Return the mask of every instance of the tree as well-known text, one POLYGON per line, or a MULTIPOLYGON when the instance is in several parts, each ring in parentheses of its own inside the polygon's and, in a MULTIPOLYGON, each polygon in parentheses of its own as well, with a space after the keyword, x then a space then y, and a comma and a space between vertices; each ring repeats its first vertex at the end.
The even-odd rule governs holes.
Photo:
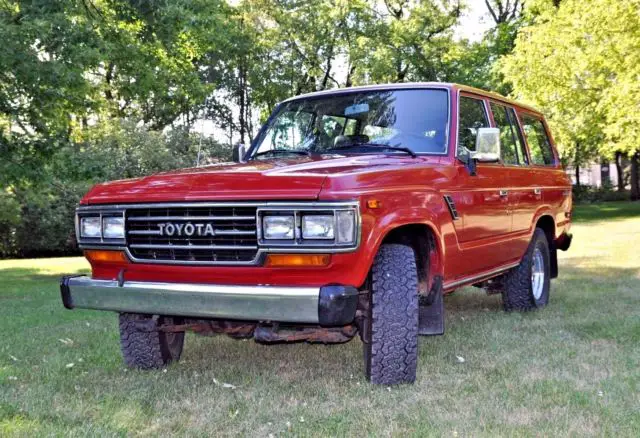
MULTIPOLYGON (((640 113, 628 109, 640 107, 640 84, 637 80, 640 74, 640 16, 640 0, 621 2, 614 0, 592 0, 587 9, 579 0, 564 0, 557 5, 551 1, 534 3, 538 14, 531 24, 520 31, 513 54, 505 57, 502 63, 502 71, 512 84, 516 97, 541 107, 547 114, 559 140, 563 157, 578 166, 599 155, 611 159, 617 152, 637 158, 640 145, 637 140, 640 133, 640 113)), ((640 196, 637 178, 631 178, 633 198, 640 196)))
POLYGON ((496 24, 510 23, 518 19, 522 11, 524 5, 524 1, 516 0, 485 0, 485 3, 488 10, 496 24))
POLYGON ((365 31, 357 40, 359 58, 354 73, 357 82, 368 83, 402 82, 415 80, 426 81, 435 81, 444 79, 442 73, 444 60, 453 43, 452 33, 462 11, 462 4, 460 0, 425 0, 418 2, 411 2, 407 0, 386 0, 381 3, 374 3, 370 10, 371 18, 365 31))

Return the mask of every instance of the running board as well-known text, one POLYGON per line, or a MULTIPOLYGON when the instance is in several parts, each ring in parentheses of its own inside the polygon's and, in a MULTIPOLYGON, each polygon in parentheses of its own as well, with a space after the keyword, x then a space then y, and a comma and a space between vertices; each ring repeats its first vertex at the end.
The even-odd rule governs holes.
POLYGON ((426 296, 421 296, 419 303, 419 323, 418 334, 424 336, 443 335, 445 330, 444 322, 443 287, 442 276, 437 276, 434 279, 430 293, 426 296))

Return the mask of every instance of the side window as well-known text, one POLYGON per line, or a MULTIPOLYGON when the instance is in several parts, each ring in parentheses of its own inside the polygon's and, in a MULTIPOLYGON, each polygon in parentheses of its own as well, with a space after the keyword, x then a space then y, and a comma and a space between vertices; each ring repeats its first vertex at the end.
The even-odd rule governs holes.
POLYGON ((459 115, 458 150, 458 154, 464 154, 465 148, 472 151, 475 150, 475 146, 477 134, 477 129, 483 127, 489 127, 488 120, 483 101, 465 96, 461 96, 459 102, 459 115))
POLYGON ((526 148, 522 132, 519 125, 515 110, 513 108, 509 108, 507 111, 517 142, 517 149, 520 159, 520 165, 529 165, 529 160, 526 152, 526 148))
POLYGON ((504 163, 514 165, 527 164, 527 158, 524 152, 524 144, 519 132, 519 129, 513 108, 509 108, 503 105, 498 104, 491 102, 491 109, 496 126, 500 130, 501 158, 504 163))
POLYGON ((554 165, 555 163, 553 152, 549 138, 545 128, 541 120, 532 116, 526 114, 522 116, 523 127, 530 151, 532 163, 536 165, 554 165))

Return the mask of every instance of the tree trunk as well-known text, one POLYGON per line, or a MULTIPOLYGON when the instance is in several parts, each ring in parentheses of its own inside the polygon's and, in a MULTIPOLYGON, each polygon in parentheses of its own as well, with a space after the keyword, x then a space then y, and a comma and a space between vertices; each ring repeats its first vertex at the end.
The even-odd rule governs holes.
POLYGON ((574 158, 575 170, 575 178, 576 182, 575 185, 580 188, 580 157, 579 155, 580 147, 579 143, 576 143, 575 154, 574 158))
POLYGON ((246 113, 246 100, 245 102, 246 95, 245 91, 246 81, 246 73, 243 62, 240 67, 238 80, 239 84, 239 119, 240 139, 240 143, 245 144, 245 131, 246 123, 245 119, 246 113))
POLYGON ((350 66, 347 71, 348 71, 347 77, 345 83, 345 87, 347 87, 347 88, 352 86, 352 75, 354 74, 356 66, 350 66))
POLYGON ((601 187, 603 188, 607 188, 611 187, 610 164, 606 159, 601 159, 600 167, 600 171, 601 187))
POLYGON ((631 200, 640 200, 640 186, 639 178, 638 169, 640 158, 640 152, 636 151, 631 158, 631 200))
POLYGON ((620 192, 624 191, 625 187, 624 182, 624 173, 622 165, 622 153, 620 152, 616 152, 615 157, 615 163, 617 174, 617 190, 620 192))

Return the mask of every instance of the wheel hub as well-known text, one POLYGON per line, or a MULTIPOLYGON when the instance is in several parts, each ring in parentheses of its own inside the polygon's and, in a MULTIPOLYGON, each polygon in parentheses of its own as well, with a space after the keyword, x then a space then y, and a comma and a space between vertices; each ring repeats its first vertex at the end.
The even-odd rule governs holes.
POLYGON ((532 292, 535 299, 539 300, 543 294, 545 277, 544 260, 542 252, 539 248, 535 248, 533 254, 533 258, 531 266, 531 280, 532 292))

